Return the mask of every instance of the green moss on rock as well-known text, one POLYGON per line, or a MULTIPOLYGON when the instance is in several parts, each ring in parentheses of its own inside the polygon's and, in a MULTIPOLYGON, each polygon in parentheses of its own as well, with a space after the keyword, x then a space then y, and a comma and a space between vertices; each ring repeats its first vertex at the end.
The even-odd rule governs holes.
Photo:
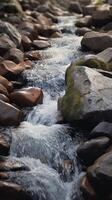
MULTIPOLYGON (((60 98, 58 103, 58 107, 62 114, 65 120, 66 120, 69 122, 73 122, 77 120, 82 119, 83 113, 84 99, 84 95, 85 95, 80 89, 80 87, 77 87, 75 77, 74 78, 75 72, 78 66, 81 67, 85 66, 90 68, 94 68, 111 71, 112 67, 112 65, 110 65, 99 59, 95 57, 91 57, 93 58, 85 59, 87 58, 82 58, 78 60, 71 64, 68 68, 66 72, 65 79, 66 86, 65 91, 65 95, 61 98, 60 98)), ((85 76, 86 78, 86 73, 85 76)), ((82 73, 83 75, 83 72, 82 73)))
POLYGON ((67 68, 66 75, 66 93, 63 98, 60 98, 58 103, 59 109, 62 113, 65 120, 67 120, 71 122, 72 120, 73 122, 75 118, 77 120, 79 117, 80 119, 80 108, 82 99, 81 96, 80 91, 76 90, 75 86, 74 85, 73 75, 75 72, 75 67, 76 67, 75 63, 72 63, 68 69, 67 68))
POLYGON ((87 67, 100 69, 110 71, 112 70, 112 64, 105 63, 105 62, 99 59, 94 57, 94 58, 85 59, 83 58, 75 62, 75 65, 80 66, 87 66, 87 67))

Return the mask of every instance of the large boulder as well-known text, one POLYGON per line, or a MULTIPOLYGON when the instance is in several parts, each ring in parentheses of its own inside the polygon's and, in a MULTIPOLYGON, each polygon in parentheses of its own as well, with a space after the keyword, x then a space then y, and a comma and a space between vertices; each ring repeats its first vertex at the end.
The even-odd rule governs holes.
POLYGON ((112 121, 111 117, 112 113, 112 79, 102 75, 102 74, 95 70, 84 66, 76 66, 73 62, 70 67, 67 69, 66 76, 66 91, 65 95, 61 98, 59 100, 59 109, 61 112, 65 120, 69 122, 74 122, 78 121, 88 123, 88 126, 93 126, 97 124, 103 120, 112 121))
POLYGON ((81 42, 82 48, 85 49, 97 52, 104 50, 107 48, 112 47, 112 35, 111 35, 108 33, 101 33, 93 31, 86 33, 83 38, 81 42))
POLYGON ((0 101, 0 124, 7 126, 7 125, 11 125, 15 126, 13 125, 18 125, 22 119, 22 114, 20 110, 10 104, 5 102, 1 100, 0 101))
POLYGON ((80 145, 77 151, 77 153, 82 162, 86 165, 90 165, 99 157, 103 154, 104 154, 107 148, 109 147, 110 143, 110 139, 107 137, 99 137, 99 138, 88 140, 90 141, 87 141, 80 145))
MULTIPOLYGON (((109 195, 112 191, 111 189, 112 183, 112 152, 111 152, 104 154, 104 155, 97 159, 93 165, 89 167, 87 171, 87 175, 93 187, 98 194, 104 197, 105 196, 109 195)), ((107 198, 108 200, 108 197, 107 198)))
POLYGON ((43 93, 41 89, 39 88, 25 88, 27 89, 22 89, 14 92, 10 94, 10 100, 14 103, 22 107, 31 107, 43 102, 43 93))
POLYGON ((21 43, 21 35, 15 27, 11 24, 7 22, 5 22, 1 20, 0 21, 0 33, 4 33, 8 35, 10 39, 14 42, 17 47, 19 47, 21 43))

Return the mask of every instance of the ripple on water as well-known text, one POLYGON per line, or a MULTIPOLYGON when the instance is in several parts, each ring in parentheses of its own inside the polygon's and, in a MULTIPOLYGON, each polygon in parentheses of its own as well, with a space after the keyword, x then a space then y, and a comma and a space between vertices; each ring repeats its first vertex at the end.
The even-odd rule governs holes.
POLYGON ((65 73, 66 69, 72 61, 82 54, 80 51, 80 44, 81 38, 76 36, 74 33, 75 31, 75 23, 76 17, 72 16, 73 17, 68 16, 66 17, 59 17, 59 24, 57 24, 57 29, 65 31, 71 34, 63 34, 62 38, 52 39, 50 40, 51 44, 51 48, 39 52, 42 54, 42 60, 34 63, 33 69, 23 72, 23 76, 25 76, 28 82, 26 86, 34 86, 43 88, 44 92, 44 101, 43 105, 38 105, 31 110, 26 118, 27 122, 22 122, 18 128, 11 128, 12 142, 10 152, 12 157, 16 157, 30 167, 30 172, 25 172, 11 173, 11 179, 15 182, 20 184, 28 191, 32 194, 33 200, 37 200, 39 197, 39 200, 82 200, 78 188, 79 172, 80 172, 79 168, 77 164, 76 151, 78 144, 77 136, 74 143, 69 133, 74 130, 68 125, 62 125, 56 124, 59 116, 59 112, 57 110, 57 100, 60 95, 64 92, 65 73), (73 163, 72 170, 71 169, 70 164, 73 163))

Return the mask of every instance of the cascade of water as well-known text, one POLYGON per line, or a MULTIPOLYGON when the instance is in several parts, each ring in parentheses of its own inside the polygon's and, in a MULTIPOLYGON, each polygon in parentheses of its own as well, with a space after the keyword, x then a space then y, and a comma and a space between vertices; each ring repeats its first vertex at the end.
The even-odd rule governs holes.
POLYGON ((27 190, 30 191, 34 200, 64 200, 79 199, 80 194, 78 188, 79 173, 80 173, 79 167, 77 163, 76 155, 76 151, 78 144, 78 140, 76 135, 74 143, 69 133, 74 130, 68 125, 59 125, 58 122, 60 118, 60 114, 57 110, 57 101, 58 97, 64 93, 64 87, 65 71, 69 64, 82 53, 79 50, 81 38, 76 36, 74 33, 75 27, 74 23, 75 21, 75 17, 66 16, 68 17, 59 17, 59 23, 57 26, 59 30, 63 30, 67 32, 63 34, 62 38, 52 39, 50 40, 51 44, 51 48, 40 52, 43 56, 42 60, 37 62, 32 70, 27 70, 24 74, 28 81, 28 86, 33 86, 42 87, 44 92, 44 101, 42 105, 38 105, 33 108, 28 114, 24 123, 23 121, 18 128, 11 128, 12 136, 12 143, 10 152, 12 157, 15 157, 23 162, 30 167, 30 172, 20 172, 16 174, 14 173, 11 174, 11 178, 14 182, 19 183, 27 190))

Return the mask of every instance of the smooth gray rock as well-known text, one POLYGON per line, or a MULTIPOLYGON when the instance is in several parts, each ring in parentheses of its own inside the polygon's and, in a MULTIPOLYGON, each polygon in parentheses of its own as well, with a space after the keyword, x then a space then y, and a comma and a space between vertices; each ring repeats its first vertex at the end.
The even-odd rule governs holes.
POLYGON ((100 122, 104 120, 107 121, 112 121, 112 79, 102 75, 102 74, 95 70, 84 66, 77 66, 73 64, 67 69, 66 76, 66 92, 64 96, 65 97, 60 98, 59 101, 59 109, 61 112, 63 116, 66 121, 71 122, 80 121, 87 122, 88 126, 94 126, 100 122))
POLYGON ((105 50, 107 48, 112 47, 112 35, 111 35, 107 33, 103 33, 92 31, 87 33, 86 33, 83 38, 81 42, 82 48, 85 49, 93 51, 98 52, 105 50))

